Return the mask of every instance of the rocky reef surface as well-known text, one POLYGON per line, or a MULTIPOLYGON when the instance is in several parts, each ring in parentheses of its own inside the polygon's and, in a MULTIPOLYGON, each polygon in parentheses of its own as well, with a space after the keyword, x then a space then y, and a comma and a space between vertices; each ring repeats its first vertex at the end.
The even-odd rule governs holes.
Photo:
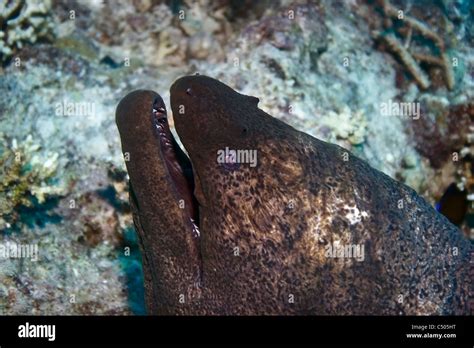
POLYGON ((177 77, 197 72, 217 78, 245 94, 259 96, 261 108, 297 128, 324 140, 339 144, 365 159, 374 167, 412 187, 434 205, 452 182, 468 192, 470 212, 461 227, 472 239, 474 120, 474 6, 468 1, 320 1, 220 0, 178 1, 132 0, 102 1, 92 0, 26 1, 0 0, 0 246, 0 314, 144 314, 140 259, 128 204, 127 178, 114 117, 116 104, 129 91, 140 88, 157 90, 168 102, 170 85, 177 77), (2 251, 37 245, 37 258, 2 257, 2 251))

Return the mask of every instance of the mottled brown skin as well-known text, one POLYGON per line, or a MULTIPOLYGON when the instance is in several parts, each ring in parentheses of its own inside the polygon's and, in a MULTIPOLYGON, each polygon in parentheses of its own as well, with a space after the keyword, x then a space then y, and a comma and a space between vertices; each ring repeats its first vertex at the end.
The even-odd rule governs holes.
MULTIPOLYGON (((180 221, 180 211, 175 211, 176 199, 167 184, 165 171, 153 143, 143 136, 133 145, 141 148, 135 155, 135 174, 129 162, 127 166, 138 204, 139 234, 145 235, 143 248, 154 265, 146 273, 152 272, 152 283, 162 284, 147 293, 151 313, 240 315, 268 314, 364 315, 369 314, 469 314, 470 259, 473 248, 457 229, 412 190, 376 170, 338 146, 326 143, 298 131, 258 109, 258 99, 240 94, 218 81, 204 76, 189 76, 177 80, 171 88, 171 102, 176 129, 190 157, 193 166, 196 198, 199 204, 200 228, 201 234, 198 243, 188 243, 186 222, 180 221), (225 148, 257 150, 258 162, 256 168, 243 163, 237 166, 227 166, 217 163, 217 151, 225 148), (339 259, 326 257, 325 247, 335 242, 365 245, 365 260, 360 262, 352 258, 339 259), (178 304, 178 294, 187 291, 186 304, 178 304), (198 279, 194 276, 197 263, 200 269, 198 279), (155 180, 157 173, 165 180, 155 180), (150 222, 142 223, 145 215, 150 222), (150 172, 149 166, 157 168, 150 172)), ((131 96, 123 108, 119 104, 118 115, 136 114, 148 101, 131 96)), ((124 136, 133 142, 134 136, 118 122, 124 146, 124 136)), ((132 125, 138 117, 130 119, 132 125)))

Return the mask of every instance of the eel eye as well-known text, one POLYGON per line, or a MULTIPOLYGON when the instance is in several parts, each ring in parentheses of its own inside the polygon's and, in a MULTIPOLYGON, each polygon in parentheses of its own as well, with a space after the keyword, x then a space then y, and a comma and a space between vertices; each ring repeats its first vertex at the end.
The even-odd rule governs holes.
POLYGON ((194 95, 192 93, 192 92, 191 88, 187 88, 186 90, 186 94, 190 96, 194 95))

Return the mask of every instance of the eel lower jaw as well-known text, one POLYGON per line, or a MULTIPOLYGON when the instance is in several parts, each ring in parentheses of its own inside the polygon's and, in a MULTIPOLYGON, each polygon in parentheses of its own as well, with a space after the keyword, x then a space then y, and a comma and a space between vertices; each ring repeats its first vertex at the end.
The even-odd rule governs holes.
POLYGON ((180 208, 184 202, 184 211, 192 226, 192 235, 196 238, 200 237, 199 220, 199 206, 193 193, 194 189, 194 178, 191 164, 188 158, 180 148, 173 136, 170 130, 167 118, 166 110, 162 106, 153 105, 153 118, 160 144, 160 148, 170 177, 180 199, 180 208))

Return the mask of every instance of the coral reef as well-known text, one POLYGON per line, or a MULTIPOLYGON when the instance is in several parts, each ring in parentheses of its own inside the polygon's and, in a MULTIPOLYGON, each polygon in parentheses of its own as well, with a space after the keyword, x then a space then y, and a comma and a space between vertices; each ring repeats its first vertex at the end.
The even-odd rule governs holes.
POLYGON ((380 6, 385 17, 383 23, 384 27, 379 30, 374 30, 372 34, 374 38, 381 41, 387 45, 389 50, 397 56, 414 79, 421 89, 429 89, 431 82, 428 76, 421 67, 422 63, 442 68, 445 84, 449 90, 453 90, 455 83, 453 68, 454 63, 448 53, 448 49, 442 36, 432 29, 425 23, 418 19, 407 14, 402 10, 395 7, 387 0, 382 0, 380 6), (430 48, 429 42, 431 42, 433 48, 430 48), (399 38, 403 38, 403 43, 399 38))
POLYGON ((157 66, 181 66, 185 64, 191 59, 207 60, 214 63, 222 60, 225 56, 225 48, 229 40, 238 33, 240 24, 235 16, 230 21, 230 16, 241 15, 257 16, 262 12, 262 8, 271 7, 278 2, 266 1, 253 2, 249 1, 234 2, 229 0, 216 2, 208 0, 190 1, 177 1, 169 6, 165 2, 149 1, 136 1, 121 0, 113 2, 105 2, 98 5, 93 2, 84 1, 80 2, 60 1, 53 4, 61 22, 59 35, 70 35, 78 27, 82 28, 85 33, 101 44, 101 48, 121 62, 125 58, 141 61, 148 65, 157 66), (77 17, 70 21, 70 10, 77 12, 77 17), (86 15, 89 19, 88 23, 83 22, 86 15), (91 27, 90 22, 95 23, 91 27))
MULTIPOLYGON (((36 262, 25 259, 0 259, 0 314, 130 314, 128 293, 140 293, 140 286, 133 282, 134 289, 128 289, 129 281, 139 274, 138 256, 129 250, 134 248, 132 239, 124 239, 121 234, 131 226, 131 217, 123 205, 126 194, 125 177, 112 162, 123 164, 120 157, 109 150, 108 139, 116 139, 112 116, 116 98, 110 89, 116 85, 112 71, 97 60, 88 58, 73 50, 43 45, 24 48, 19 54, 22 60, 30 63, 18 67, 12 64, 6 67, 6 74, 0 77, 0 86, 10 91, 0 96, 0 109, 4 110, 0 117, 1 128, 5 139, 1 149, 3 185, 0 196, 3 205, 1 210, 5 223, 0 230, 0 244, 38 245, 40 259, 36 262), (69 114, 65 106, 86 105, 92 106, 69 114), (108 96, 97 103, 97 95, 108 96), (17 163, 14 156, 18 153, 22 161, 17 163), (12 201, 9 196, 14 193, 16 198, 12 201), (25 104, 25 95, 30 96, 25 104)), ((135 296, 134 312, 143 314, 143 304, 135 296)), ((111 148, 120 148, 117 140, 111 148)))
POLYGON ((399 40, 393 35, 389 34, 380 37, 388 44, 390 50, 397 54, 408 70, 423 90, 429 87, 430 83, 427 76, 421 69, 409 52, 399 40))
POLYGON ((0 177, 1 181, 0 190, 0 230, 8 229, 19 220, 19 212, 23 207, 30 208, 35 204, 41 204, 45 203, 46 199, 62 195, 66 191, 65 187, 59 186, 51 180, 56 172, 58 164, 58 153, 50 152, 43 154, 38 153, 40 146, 34 143, 31 135, 19 144, 16 139, 9 141, 3 136, 0 135, 0 177))
POLYGON ((323 127, 327 127, 328 129, 323 128, 321 132, 326 132, 330 135, 326 137, 329 141, 334 143, 341 139, 347 140, 350 143, 345 145, 345 147, 351 147, 351 145, 359 145, 364 143, 367 135, 367 121, 362 111, 357 111, 353 113, 347 106, 339 113, 331 111, 321 117, 319 124, 323 127))
POLYGON ((51 0, 27 0, 29 1, 13 0, 11 1, 5 0, 0 1, 0 63, 4 63, 8 59, 19 49, 20 49, 26 44, 33 44, 42 39, 51 39, 53 34, 53 24, 50 17, 51 0))

